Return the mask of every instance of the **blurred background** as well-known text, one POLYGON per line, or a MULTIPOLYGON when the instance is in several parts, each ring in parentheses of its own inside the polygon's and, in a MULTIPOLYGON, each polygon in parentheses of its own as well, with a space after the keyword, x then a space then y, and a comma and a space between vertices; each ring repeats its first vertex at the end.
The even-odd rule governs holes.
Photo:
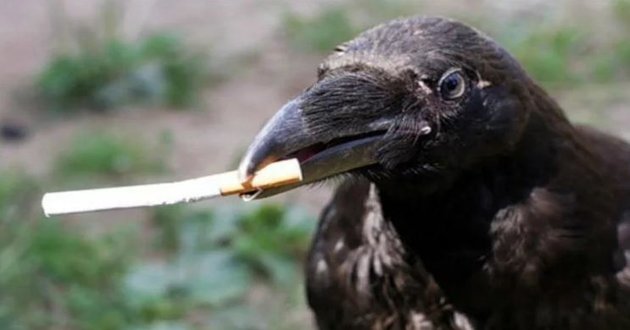
POLYGON ((231 198, 175 207, 110 212, 43 219, 39 206, 42 192, 49 191, 174 180, 234 169, 242 153, 260 127, 282 104, 313 82, 317 65, 336 44, 352 38, 359 31, 390 18, 423 14, 452 16, 480 28, 507 47, 556 98, 574 121, 592 124, 630 139, 630 0, 572 1, 402 1, 354 0, 336 1, 240 0, 118 0, 2 0, 0 8, 0 329, 313 329, 304 296, 302 265, 318 215, 332 187, 305 188, 265 201, 246 203, 231 198))

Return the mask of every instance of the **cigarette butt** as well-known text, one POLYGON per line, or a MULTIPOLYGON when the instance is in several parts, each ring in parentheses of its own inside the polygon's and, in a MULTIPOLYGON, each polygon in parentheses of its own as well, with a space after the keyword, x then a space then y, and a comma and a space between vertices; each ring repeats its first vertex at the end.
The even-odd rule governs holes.
POLYGON ((261 169, 248 182, 240 182, 236 171, 232 171, 178 182, 119 187, 47 193, 42 197, 42 207, 46 216, 106 210, 140 207, 167 205, 192 202, 219 196, 225 196, 267 189, 302 181, 302 175, 299 163, 296 158, 272 163, 261 169))

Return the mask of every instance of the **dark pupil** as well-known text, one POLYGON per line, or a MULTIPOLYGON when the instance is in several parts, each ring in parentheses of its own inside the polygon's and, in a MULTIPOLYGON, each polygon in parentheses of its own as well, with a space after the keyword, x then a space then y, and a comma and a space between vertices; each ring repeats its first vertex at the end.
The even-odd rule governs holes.
POLYGON ((447 92, 452 92, 456 90, 459 84, 459 80, 456 75, 452 75, 448 77, 447 77, 444 82, 444 90, 447 92))

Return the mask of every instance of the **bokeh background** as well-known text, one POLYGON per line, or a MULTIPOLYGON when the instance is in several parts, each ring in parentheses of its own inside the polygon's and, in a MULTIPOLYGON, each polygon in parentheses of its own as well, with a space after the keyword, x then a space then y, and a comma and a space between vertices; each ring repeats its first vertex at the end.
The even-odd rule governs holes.
POLYGON ((0 329, 310 329, 314 328, 304 298, 302 265, 317 217, 332 187, 305 188, 261 202, 244 203, 232 198, 175 207, 109 212, 44 219, 39 208, 41 192, 181 179, 234 169, 240 156, 258 129, 282 104, 314 81, 316 66, 330 49, 367 27, 397 16, 438 14, 458 18, 487 32, 512 52, 530 73, 555 96, 574 121, 592 124, 630 139, 630 0, 570 1, 389 1, 367 0, 324 1, 252 0, 117 0, 2 0, 0 4, 0 329))

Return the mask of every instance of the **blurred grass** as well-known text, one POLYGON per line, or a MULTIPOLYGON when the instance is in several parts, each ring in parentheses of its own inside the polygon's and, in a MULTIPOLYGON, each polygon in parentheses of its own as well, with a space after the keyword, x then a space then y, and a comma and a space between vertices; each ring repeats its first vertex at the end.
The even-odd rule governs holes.
POLYGON ((17 169, 15 170, 6 170, 1 173, 0 180, 0 223, 10 222, 24 215, 28 215, 31 200, 36 197, 37 191, 38 193, 36 182, 17 169))
POLYGON ((289 311, 304 310, 301 282, 301 264, 316 221, 299 209, 264 204, 248 208, 191 209, 180 206, 155 209, 152 216, 154 229, 151 239, 156 243, 147 256, 143 256, 137 244, 139 232, 126 228, 91 237, 77 227, 64 225, 60 218, 41 220, 38 204, 41 193, 34 180, 18 172, 2 172, 0 176, 0 294, 0 328, 5 329, 205 329, 209 328, 232 329, 292 329, 304 324, 282 316, 289 311), (260 302, 252 299, 252 292, 258 292, 272 300, 260 302))
POLYGON ((533 28, 520 27, 516 25, 506 29, 499 35, 499 40, 521 63, 530 75, 547 87, 554 88, 563 88, 592 83, 611 83, 628 79, 630 72, 628 68, 630 61, 629 51, 630 43, 628 39, 622 36, 612 36, 605 42, 601 41, 598 35, 572 25, 547 25, 543 24, 533 28))
POLYGON ((54 166, 56 174, 65 180, 72 179, 81 179, 104 178, 113 179, 133 175, 156 172, 164 169, 164 160, 159 153, 154 154, 144 145, 136 141, 100 132, 84 133, 75 138, 60 155, 54 166))
MULTIPOLYGON (((15 171, 0 174, 0 329, 249 329, 302 329, 308 321, 296 320, 293 315, 306 309, 301 281, 302 263, 316 221, 298 208, 264 204, 240 208, 220 207, 214 209, 182 207, 159 208, 150 213, 150 229, 143 232, 153 244, 149 253, 137 247, 138 232, 120 229, 100 236, 88 236, 79 227, 58 219, 40 220, 38 200, 41 195, 35 179, 15 171)), ((38 87, 57 111, 74 111, 82 108, 109 109, 135 103, 161 104, 186 107, 194 103, 201 87, 215 76, 203 66, 202 57, 189 49, 179 36, 169 33, 150 35, 133 41, 123 38, 115 28, 117 20, 109 11, 103 11, 106 23, 70 36, 76 47, 62 47, 38 78, 38 87)), ((481 27, 512 52, 535 78, 548 87, 565 90, 595 84, 612 84, 630 79, 630 0, 614 0, 613 14, 618 31, 604 37, 585 26, 527 20, 517 24, 481 27)), ((109 182, 150 173, 163 168, 163 154, 156 153, 141 142, 92 131, 76 138, 53 165, 57 181, 81 183, 99 178, 109 182)), ((299 51, 321 55, 370 26, 401 15, 421 14, 417 1, 368 1, 335 4, 308 18, 291 12, 283 16, 283 30, 287 43, 299 51)))
POLYGON ((0 303, 0 322, 2 329, 48 329, 52 327, 71 329, 119 329, 133 319, 133 311, 129 309, 124 300, 121 284, 121 278, 130 255, 126 245, 120 244, 122 236, 110 235, 98 238, 84 238, 81 234, 61 228, 58 223, 35 220, 31 223, 12 224, 11 228, 4 228, 3 234, 11 235, 10 239, 6 237, 1 238, 3 256, 0 260, 2 270, 0 278, 0 289, 3 293, 0 303))
POLYGON ((115 108, 130 104, 140 104, 162 105, 174 108, 188 108, 196 103, 201 88, 207 83, 217 79, 205 65, 204 56, 200 52, 192 50, 177 34, 164 32, 145 35, 130 41, 121 33, 123 4, 121 1, 104 0, 95 23, 85 24, 78 24, 66 17, 63 6, 51 7, 55 14, 55 32, 62 43, 39 75, 36 82, 38 89, 56 112, 71 112, 81 109, 104 110, 115 108))
POLYGON ((159 208, 153 213, 152 220, 157 230, 155 246, 159 247, 172 256, 187 256, 194 255, 201 251, 228 251, 235 262, 242 265, 250 275, 279 284, 293 281, 300 273, 295 273, 294 264, 299 263, 306 254, 307 246, 315 225, 314 219, 299 208, 288 208, 271 204, 264 204, 254 208, 224 208, 215 210, 187 211, 181 206, 175 206, 159 208))
MULTIPOLYGON (((498 26, 488 22, 487 15, 467 16, 462 20, 474 23, 494 37, 515 56, 532 76, 548 88, 567 88, 592 83, 608 83, 630 80, 630 66, 630 1, 626 0, 614 0, 611 7, 614 24, 621 30, 603 38, 598 31, 594 31, 587 26, 560 20, 556 17, 549 17, 541 23, 539 17, 523 17, 517 22, 505 22, 498 26)), ((341 43, 352 39, 360 32, 374 25, 397 17, 421 14, 422 2, 404 1, 348 1, 343 4, 330 5, 314 15, 305 17, 295 13, 285 14, 283 28, 288 44, 294 48, 305 52, 328 53, 341 43)))
POLYGON ((564 26, 544 26, 528 29, 521 27, 514 27, 499 37, 503 41, 503 45, 515 56, 532 76, 546 84, 575 84, 580 78, 572 65, 575 59, 584 56, 585 46, 584 36, 575 28, 564 26))
POLYGON ((303 298, 300 294, 297 306, 293 294, 300 285, 300 265, 315 223, 312 218, 296 208, 287 209, 272 205, 262 205, 254 208, 233 208, 225 207, 212 210, 192 210, 179 206, 162 207, 155 210, 152 217, 156 232, 154 236, 154 253, 161 250, 165 254, 165 258, 136 264, 126 277, 126 288, 134 305, 145 306, 145 314, 153 316, 151 324, 156 325, 166 318, 176 322, 169 326, 185 326, 194 315, 202 314, 204 327, 227 329, 275 329, 290 323, 290 319, 277 319, 274 315, 281 315, 289 309, 303 308, 303 298), (254 307, 255 303, 251 298, 252 292, 262 292, 273 300, 264 302, 264 306, 254 307), (264 315, 260 309, 275 309, 276 314, 264 315))
POLYGON ((618 22, 622 24, 622 26, 626 29, 626 33, 630 27, 630 0, 612 0, 612 7, 613 13, 618 22))
POLYGON ((353 38, 362 31, 372 26, 394 18, 401 17, 420 12, 421 3, 407 0, 391 0, 387 1, 371 0, 354 0, 338 4, 330 5, 325 7, 314 15, 306 17, 293 12, 285 12, 282 29, 290 45, 295 49, 306 52, 329 53, 338 45, 353 38))
POLYGON ((189 107, 196 102, 199 91, 203 85, 204 73, 203 63, 200 56, 190 54, 179 38, 169 34, 156 34, 133 44, 119 39, 108 40, 94 49, 83 48, 73 54, 59 54, 52 59, 38 78, 38 85, 42 93, 57 111, 73 111, 83 107, 95 109, 108 109, 135 103, 143 103, 172 106, 176 108, 189 107))
POLYGON ((291 13, 286 14, 284 21, 284 29, 289 40, 292 46, 299 50, 323 53, 332 51, 335 46, 345 41, 352 39, 359 31, 351 22, 348 12, 343 6, 332 6, 326 8, 320 13, 312 18, 304 17, 291 13))
POLYGON ((40 220, 35 210, 40 193, 33 180, 19 173, 0 173, 0 293, 0 329, 48 329, 53 328, 76 329, 118 329, 133 318, 122 299, 121 284, 122 276, 131 255, 128 246, 125 242, 127 235, 120 233, 91 239, 79 233, 64 229, 59 222, 40 220))

